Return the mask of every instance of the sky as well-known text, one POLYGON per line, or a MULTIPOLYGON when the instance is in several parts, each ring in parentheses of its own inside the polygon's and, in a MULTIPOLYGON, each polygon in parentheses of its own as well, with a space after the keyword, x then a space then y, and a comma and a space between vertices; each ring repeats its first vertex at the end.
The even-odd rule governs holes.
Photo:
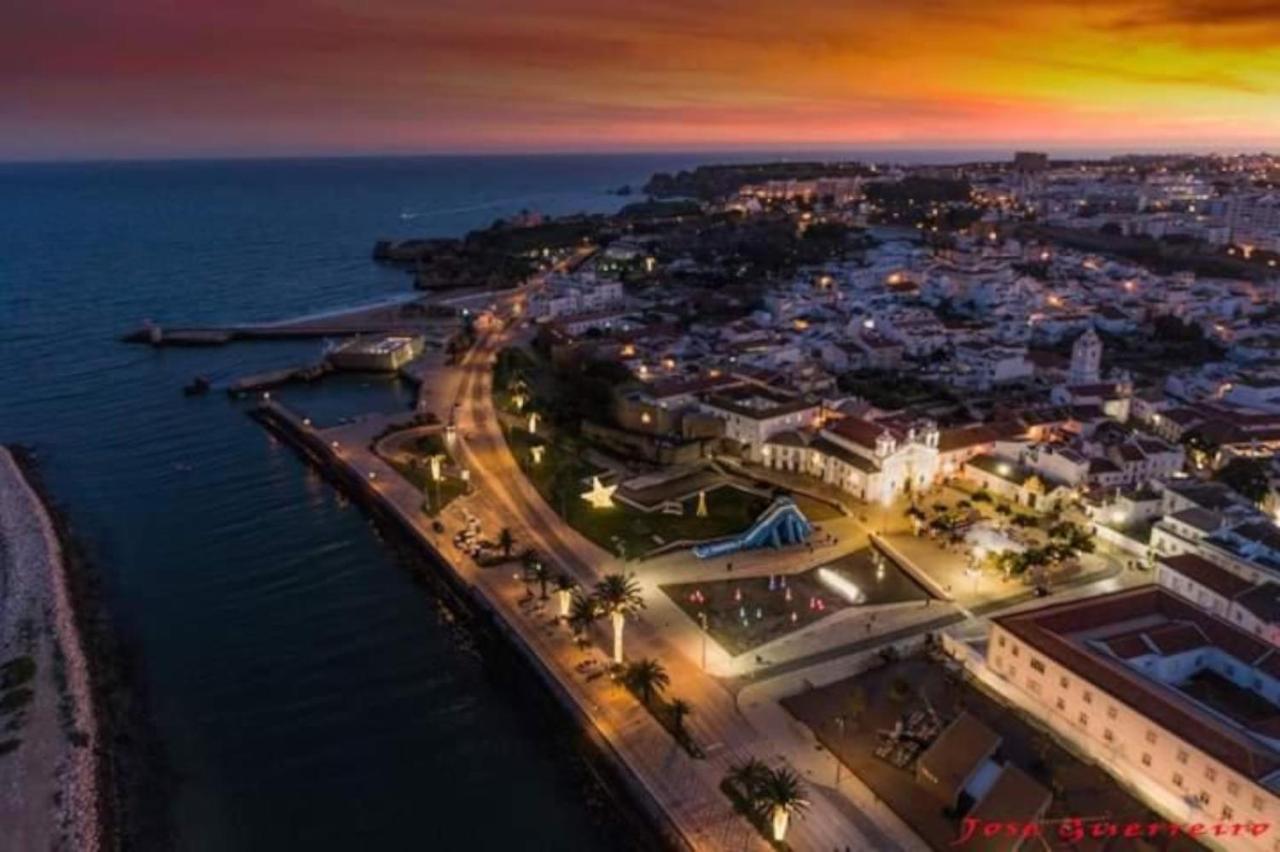
POLYGON ((1280 143, 1280 0, 1032 0, 880 0, 70 0, 0 0, 0 159, 455 152, 886 148, 1260 150, 1280 143))

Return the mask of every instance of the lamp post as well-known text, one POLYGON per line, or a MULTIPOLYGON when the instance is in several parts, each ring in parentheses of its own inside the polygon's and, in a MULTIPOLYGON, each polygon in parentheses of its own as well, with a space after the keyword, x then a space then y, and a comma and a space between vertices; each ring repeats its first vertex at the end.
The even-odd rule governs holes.
POLYGON ((708 626, 706 614, 704 610, 699 610, 698 617, 701 627, 701 661, 703 670, 707 671, 707 640, 708 626))
MULTIPOLYGON (((839 742, 842 746, 844 740, 846 719, 842 713, 834 717, 834 720, 839 733, 839 742)), ((839 752, 833 749, 832 752, 835 759, 836 766, 835 771, 835 783, 838 788, 841 781, 842 764, 839 752)))

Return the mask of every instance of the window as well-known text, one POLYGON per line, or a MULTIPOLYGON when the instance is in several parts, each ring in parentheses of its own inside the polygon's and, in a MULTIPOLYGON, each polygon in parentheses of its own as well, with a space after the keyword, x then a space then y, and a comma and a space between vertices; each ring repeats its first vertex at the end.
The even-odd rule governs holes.
POLYGON ((1210 766, 1205 768, 1205 776, 1208 781, 1212 782, 1216 780, 1217 776, 1217 772, 1214 767, 1210 766))
POLYGON ((1040 682, 1032 678, 1027 678, 1026 683, 1029 691, 1036 695, 1040 695, 1040 682))
POLYGON ((1221 812, 1221 820, 1226 821, 1230 821, 1233 817, 1233 810, 1230 806, 1224 805, 1221 812))
POLYGON ((1177 758, 1178 762, 1185 765, 1188 761, 1189 756, 1187 751, 1183 749, 1179 749, 1177 753, 1177 758))
POLYGON ((1086 704, 1092 704, 1092 692, 1088 690, 1083 692, 1082 698, 1086 704))
POLYGON ((1118 713, 1117 708, 1113 705, 1109 705, 1107 711, 1107 718, 1113 720, 1117 718, 1118 713))
POLYGON ((1235 781, 1229 781, 1226 786, 1227 791, 1229 795, 1234 796, 1239 795, 1239 784, 1235 781))
POLYGON ((1264 801, 1262 797, 1255 795, 1252 799, 1252 808, 1255 813, 1261 813, 1264 809, 1264 801))
POLYGON ((1078 717, 1078 721, 1080 725, 1084 726, 1088 726, 1088 716, 1085 712, 1081 712, 1078 717))
POLYGON ((1157 736, 1155 732, 1151 730, 1147 730, 1145 737, 1147 744, 1155 744, 1157 740, 1157 736))
POLYGON ((1210 802, 1210 794, 1206 791, 1202 790, 1199 794, 1199 800, 1202 805, 1207 806, 1210 802))
POLYGON ((1114 734, 1110 728, 1104 728, 1104 740, 1108 742, 1114 742, 1114 734))
POLYGON ((1141 759, 1144 766, 1150 767, 1152 763, 1152 756, 1148 753, 1143 753, 1141 759))
POLYGON ((1006 644, 1006 637, 1003 635, 999 635, 997 641, 997 646, 1003 648, 1006 644))
POLYGON ((1066 706, 1064 698, 1059 697, 1056 702, 1056 706, 1059 711, 1065 711, 1066 706))
POLYGON ((1069 681, 1067 677, 1063 676, 1060 679, 1060 687, 1065 690, 1069 687, 1069 681))
POLYGON ((1175 772, 1172 777, 1172 782, 1175 787, 1181 788, 1183 785, 1183 778, 1181 774, 1175 772))
POLYGON ((1014 645, 1012 648, 1012 655, 1016 657, 1020 655, 1020 646, 1014 645))
POLYGON ((1029 664, 1033 670, 1039 673, 1044 674, 1046 670, 1043 662, 1038 659, 1032 658, 1029 664))

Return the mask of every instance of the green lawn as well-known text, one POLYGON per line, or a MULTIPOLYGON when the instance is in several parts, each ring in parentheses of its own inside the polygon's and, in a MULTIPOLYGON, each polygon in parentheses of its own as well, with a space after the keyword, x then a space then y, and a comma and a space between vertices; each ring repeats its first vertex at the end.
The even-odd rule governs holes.
POLYGON ((424 495, 423 511, 430 516, 436 516, 456 498, 466 493, 467 485, 456 477, 443 474, 439 482, 432 482, 430 476, 430 467, 425 455, 420 463, 413 464, 388 459, 389 464, 424 495))
POLYGON ((553 445, 520 429, 512 429, 507 435, 512 451, 521 467, 549 504, 572 526, 588 538, 613 553, 623 552, 629 558, 641 556, 663 543, 680 540, 702 540, 730 535, 746 529, 770 503, 767 498, 731 487, 723 487, 707 494, 708 517, 696 517, 697 497, 684 501, 685 515, 677 516, 657 512, 646 514, 619 504, 607 509, 597 509, 582 498, 595 469, 582 459, 584 447, 576 440, 566 438, 553 445), (538 443, 547 447, 541 464, 533 464, 531 447, 538 443))

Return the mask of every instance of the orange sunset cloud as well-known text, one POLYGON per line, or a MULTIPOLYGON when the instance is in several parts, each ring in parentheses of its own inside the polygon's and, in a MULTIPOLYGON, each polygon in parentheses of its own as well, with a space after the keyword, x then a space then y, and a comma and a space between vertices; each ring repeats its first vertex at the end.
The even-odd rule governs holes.
POLYGON ((909 0, 888 4, 816 0, 650 0, 640 3, 599 0, 382 0, 305 3, 282 0, 209 4, 136 0, 111 4, 53 0, 7 13, 0 48, 0 156, 484 150, 575 150, 852 145, 963 146, 1263 147, 1280 135, 1280 3, 1243 1, 1129 0, 1108 3, 909 0))

